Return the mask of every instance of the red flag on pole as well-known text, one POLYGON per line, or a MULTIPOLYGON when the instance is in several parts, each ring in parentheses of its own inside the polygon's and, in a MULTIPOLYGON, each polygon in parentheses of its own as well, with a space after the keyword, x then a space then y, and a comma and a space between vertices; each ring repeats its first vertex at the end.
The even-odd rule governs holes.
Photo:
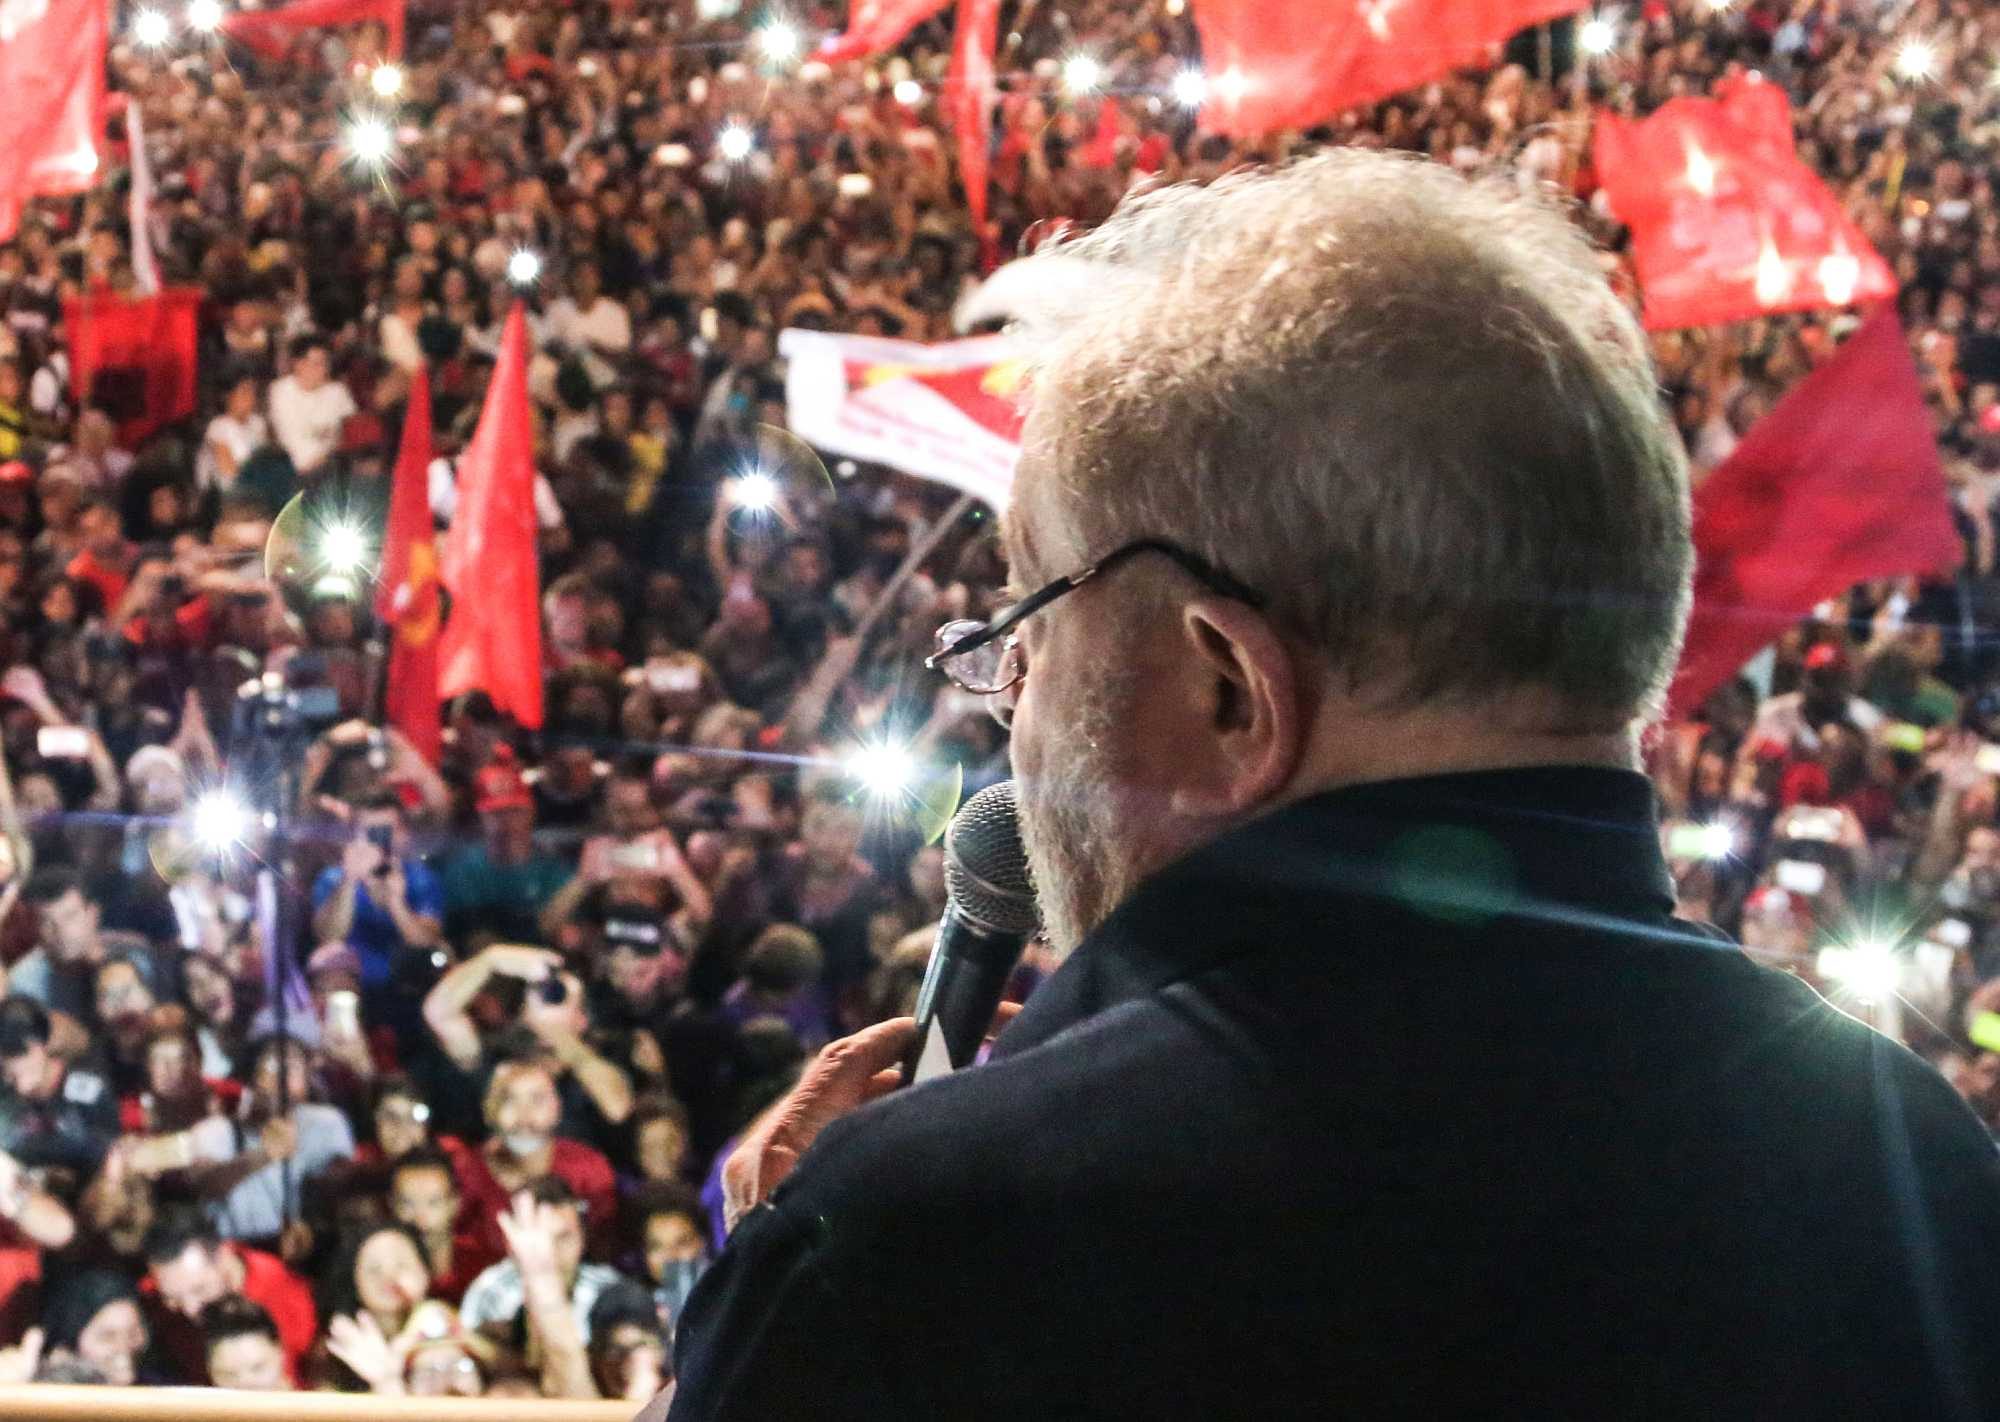
POLYGON ((855 0, 850 7, 847 28, 840 34, 827 36, 821 44, 818 57, 827 63, 855 59, 882 52, 893 47, 919 24, 942 11, 950 0, 855 0))
POLYGON ((524 307, 517 301, 505 326, 497 364, 476 429, 458 463, 457 512, 446 534, 441 563, 443 582, 454 598, 443 636, 438 694, 447 698, 477 689, 486 690, 497 708, 528 729, 541 726, 543 715, 539 590, 534 499, 533 434, 526 380, 528 338, 524 307))
POLYGON ((221 21, 221 32, 268 59, 281 59, 298 36, 311 30, 369 23, 380 23, 386 31, 386 52, 393 57, 403 53, 406 17, 405 0, 297 0, 275 9, 231 12, 221 21))
POLYGON ((1733 76, 1717 85, 1715 98, 1675 98, 1641 122, 1600 113, 1595 136, 1595 163, 1615 215, 1631 230, 1646 325, 1653 329, 1723 323, 1785 311, 1872 303, 1895 296, 1896 277, 1817 176, 1796 156, 1789 103, 1781 87, 1750 76, 1733 76))
POLYGON ((122 441, 134 445, 161 427, 195 413, 197 385, 197 329, 203 292, 193 288, 168 288, 150 296, 132 297, 102 291, 64 301, 64 316, 70 355, 72 395, 78 404, 100 407, 118 426, 122 441))
POLYGON ((959 0, 950 67, 945 86, 945 108, 957 138, 960 176, 975 229, 985 247, 993 104, 996 98, 995 67, 999 0, 959 0))
POLYGON ((105 63, 109 9, 107 0, 27 0, 0 5, 0 242, 13 237, 24 205, 32 197, 76 193, 88 189, 97 179, 106 107, 105 63))
POLYGON ((1310 126, 1341 112, 1413 88, 1458 68, 1490 61, 1496 46, 1526 27, 1585 8, 1589 0, 1192 0, 1208 86, 1200 121, 1210 131, 1239 137, 1310 126))
POLYGON ((1697 557, 1693 614, 1671 697, 1670 715, 1685 715, 1815 605, 1871 578, 1950 571, 1962 555, 1920 379, 1892 305, 1884 305, 1823 364, 1801 380, 1703 483, 1694 497, 1694 539, 1697 557))
POLYGON ((438 638, 441 615, 435 535, 429 504, 428 482, 431 459, 431 409, 428 368, 418 368, 410 390, 392 484, 376 604, 377 615, 390 632, 391 642, 385 677, 384 715, 432 765, 438 762, 442 747, 438 666, 438 638))

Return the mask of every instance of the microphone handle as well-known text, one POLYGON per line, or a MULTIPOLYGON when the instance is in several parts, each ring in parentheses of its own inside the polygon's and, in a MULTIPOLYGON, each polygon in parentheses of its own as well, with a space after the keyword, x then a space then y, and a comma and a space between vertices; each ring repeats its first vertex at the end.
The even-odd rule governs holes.
POLYGON ((942 920, 916 1004, 917 1035, 902 1072, 904 1083, 968 1066, 977 1054, 1024 947, 1027 935, 1000 933, 981 927, 948 908, 942 920), (919 1065, 933 1036, 940 1037, 945 1063, 934 1059, 919 1078, 919 1065))

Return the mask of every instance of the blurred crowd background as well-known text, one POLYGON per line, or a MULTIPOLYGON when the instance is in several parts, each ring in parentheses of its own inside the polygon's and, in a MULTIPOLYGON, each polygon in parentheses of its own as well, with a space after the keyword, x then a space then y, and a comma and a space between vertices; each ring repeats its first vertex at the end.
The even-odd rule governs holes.
MULTIPOLYGON (((1956 501, 1966 560, 1954 579, 1861 586, 1794 630, 1692 721, 1647 738, 1685 915, 1716 923, 1933 1059, 1989 1122, 2000 1121, 2000 611, 1995 528, 2000 459, 2000 9, 1976 0, 1651 0, 1616 15, 1608 53, 1581 55, 1569 22, 1522 36, 1495 64, 1305 131, 1245 143, 1204 135, 1173 84, 1199 47, 1178 0, 1023 0, 1003 6, 990 218, 974 228, 939 108, 949 22, 922 26, 893 57, 825 66, 808 53, 837 15, 792 14, 807 51, 782 63, 725 3, 417 3, 388 163, 356 163, 347 127, 376 97, 379 33, 318 34, 277 63, 212 43, 142 47, 121 8, 112 84, 143 112, 156 184, 151 237, 164 281, 201 290, 199 413, 140 442, 122 438, 116 409, 72 398, 64 299, 134 284, 123 157, 90 196, 38 203, 0 254, 0 822, 0 959, 0 1375, 20 1379, 571 1397, 649 1397, 669 1381, 672 1321, 721 1235, 716 1170, 723 1148, 830 1038, 910 1008, 942 901, 940 796, 855 775, 854 751, 885 748, 965 793, 1007 775, 1003 728, 922 665, 937 626, 1006 601, 991 510, 955 513, 952 491, 788 443, 777 332, 792 327, 940 340, 955 302, 998 256, 1105 215, 1137 181, 1201 179, 1334 143, 1403 149, 1565 192, 1631 288, 1587 158, 1593 106, 1640 114, 1748 68, 1789 89, 1803 153, 1894 267, 1956 501), (445 752, 434 766, 380 718, 381 638, 368 571, 280 577, 305 506, 378 530, 413 370, 429 365, 436 447, 429 501, 441 527, 455 511, 454 469, 493 369, 517 250, 538 254, 530 311, 547 717, 531 734, 475 692, 448 706, 445 752), (301 864, 288 886, 307 996, 280 1009, 253 881, 257 841, 216 856, 187 823, 206 794, 243 776, 236 689, 272 669, 332 694, 297 773, 301 864), (730 484, 751 457, 779 479, 771 507, 745 508, 730 484), (890 582, 914 544, 936 537, 916 577, 890 582), (1097 84, 1073 92, 1079 52, 1097 60, 1097 84)), ((1662 385, 1700 478, 1853 325, 1831 312, 1657 336, 1662 385)))

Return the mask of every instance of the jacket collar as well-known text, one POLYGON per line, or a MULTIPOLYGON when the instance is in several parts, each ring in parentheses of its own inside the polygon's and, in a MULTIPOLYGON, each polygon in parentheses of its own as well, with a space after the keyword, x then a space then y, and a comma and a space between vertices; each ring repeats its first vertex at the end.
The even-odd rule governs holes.
POLYGON ((1388 906, 1421 915, 1448 933, 1466 933, 1495 918, 1533 918, 1575 927, 1705 941, 1671 922, 1675 889, 1660 849, 1652 786, 1637 772, 1593 767, 1540 767, 1377 782, 1340 789, 1287 806, 1224 835, 1150 877, 1035 991, 1026 1008, 995 1045, 994 1056, 1015 1055, 1100 1012, 1244 953, 1323 938, 1331 955, 1359 909, 1388 906))

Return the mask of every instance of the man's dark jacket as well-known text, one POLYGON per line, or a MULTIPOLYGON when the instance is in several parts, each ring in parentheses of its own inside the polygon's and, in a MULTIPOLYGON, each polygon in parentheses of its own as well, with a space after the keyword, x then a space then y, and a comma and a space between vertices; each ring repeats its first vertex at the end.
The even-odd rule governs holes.
POLYGON ((1042 986, 984 1066, 888 1098, 829 1129, 770 1202, 749 1215, 691 1300, 678 1337, 676 1419, 937 1419, 1394 1417, 1979 1419, 2000 1417, 2000 1156, 1976 1119, 1925 1064, 1786 977, 1675 921, 1646 780, 1611 769, 1538 769, 1372 784, 1301 802, 1202 849, 1148 881, 1042 986))

